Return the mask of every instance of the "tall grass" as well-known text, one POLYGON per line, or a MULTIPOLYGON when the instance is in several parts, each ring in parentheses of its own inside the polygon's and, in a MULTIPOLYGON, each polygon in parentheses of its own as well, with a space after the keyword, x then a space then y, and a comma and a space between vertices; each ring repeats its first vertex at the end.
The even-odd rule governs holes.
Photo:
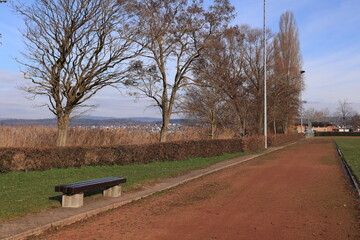
MULTIPOLYGON (((122 128, 114 129, 94 129, 74 127, 69 129, 67 144, 69 146, 108 146, 121 145, 157 143, 159 140, 159 133, 147 130, 143 128, 129 129, 122 128)), ((2 126, 0 129, 0 147, 50 147, 56 145, 56 139, 57 129, 54 127, 26 126, 22 127, 12 127, 2 126)), ((208 128, 184 127, 176 131, 168 134, 168 141, 195 140, 199 140, 208 139, 208 128)), ((221 129, 217 135, 217 139, 225 139, 232 138, 236 135, 232 130, 221 129)))

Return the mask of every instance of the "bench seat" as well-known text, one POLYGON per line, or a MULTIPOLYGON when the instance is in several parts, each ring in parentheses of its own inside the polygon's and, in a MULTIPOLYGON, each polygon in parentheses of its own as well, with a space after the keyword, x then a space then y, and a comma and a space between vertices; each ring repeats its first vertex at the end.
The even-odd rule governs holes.
POLYGON ((55 186, 55 192, 63 192, 62 199, 62 207, 81 207, 83 204, 83 193, 87 191, 104 188, 103 195, 107 197, 117 197, 121 195, 121 188, 120 184, 125 183, 127 179, 126 178, 110 177, 106 177, 108 178, 103 178, 84 181, 66 184, 55 186))

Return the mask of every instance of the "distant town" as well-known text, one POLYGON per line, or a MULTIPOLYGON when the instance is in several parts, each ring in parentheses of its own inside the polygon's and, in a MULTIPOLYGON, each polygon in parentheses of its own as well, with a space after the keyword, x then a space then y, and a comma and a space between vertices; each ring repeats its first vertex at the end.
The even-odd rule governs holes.
MULTIPOLYGON (((131 118, 121 118, 99 117, 82 117, 71 120, 70 127, 74 127, 96 129, 125 129, 134 130, 138 129, 150 131, 155 132, 159 132, 161 128, 162 122, 160 118, 143 118, 139 117, 131 118)), ((35 126, 56 127, 57 120, 55 118, 51 119, 0 119, 0 126, 35 126)), ((199 126, 200 122, 195 120, 187 119, 171 119, 169 125, 169 132, 178 130, 182 127, 192 127, 199 126)))

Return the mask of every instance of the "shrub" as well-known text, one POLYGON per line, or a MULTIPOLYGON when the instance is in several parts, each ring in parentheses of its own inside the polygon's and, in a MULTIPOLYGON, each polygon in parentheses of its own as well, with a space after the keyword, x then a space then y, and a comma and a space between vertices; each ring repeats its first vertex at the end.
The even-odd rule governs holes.
POLYGON ((360 136, 360 132, 317 132, 316 131, 315 136, 360 136))
MULTIPOLYGON (((167 161, 182 160, 190 158, 219 156, 225 153, 235 153, 249 151, 256 151, 262 149, 264 138, 261 136, 243 138, 194 141, 185 141, 162 143, 135 145, 126 145, 103 147, 58 147, 36 148, 0 148, 0 172, 20 171, 43 170, 54 168, 60 168, 103 165, 124 165, 138 163, 148 163, 156 161, 167 161)), ((291 134, 287 135, 273 135, 269 136, 269 146, 274 146, 297 140, 304 136, 301 134, 291 134)))

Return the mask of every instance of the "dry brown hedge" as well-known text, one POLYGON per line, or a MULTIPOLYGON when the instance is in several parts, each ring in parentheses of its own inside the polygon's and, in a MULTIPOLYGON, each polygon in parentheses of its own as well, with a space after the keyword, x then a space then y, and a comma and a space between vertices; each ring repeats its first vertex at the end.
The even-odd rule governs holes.
MULTIPOLYGON (((41 170, 45 170, 53 168, 60 168, 101 165, 124 165, 138 163, 148 163, 156 161, 166 161, 183 160, 189 158, 218 156, 227 153, 233 153, 259 150, 263 147, 264 137, 249 137, 247 138, 210 140, 200 141, 187 141, 163 143, 138 145, 124 145, 113 147, 66 147, 32 148, 0 148, 0 172, 41 170)), ((283 135, 269 136, 269 146, 281 145, 288 142, 295 141, 303 137, 302 134, 283 135)))

